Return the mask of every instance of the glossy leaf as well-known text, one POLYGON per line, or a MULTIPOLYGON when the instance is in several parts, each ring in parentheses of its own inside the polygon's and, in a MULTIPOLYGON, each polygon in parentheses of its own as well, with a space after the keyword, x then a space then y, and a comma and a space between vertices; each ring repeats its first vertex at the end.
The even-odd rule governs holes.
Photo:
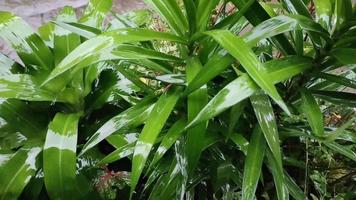
POLYGON ((272 78, 272 79, 275 84, 289 79, 296 75, 297 75, 313 67, 313 63, 312 59, 306 57, 294 56, 288 56, 286 57, 281 59, 268 61, 269 62, 264 63, 264 67, 265 67, 268 73, 272 78))
POLYGON ((289 198, 289 194, 288 189, 285 183, 285 179, 283 171, 283 167, 281 167, 279 163, 275 158, 270 150, 268 150, 266 151, 266 155, 268 162, 269 168, 273 176, 274 182, 276 188, 278 200, 288 200, 289 198))
MULTIPOLYGON (((56 65, 80 44, 80 38, 81 37, 76 34, 66 30, 59 26, 55 26, 54 35, 54 53, 55 63, 56 65)), ((65 7, 57 17, 57 21, 68 22, 75 22, 76 20, 75 12, 73 8, 69 7, 65 7)))
POLYGON ((87 151, 112 134, 130 126, 137 126, 143 123, 149 116, 154 104, 152 104, 152 100, 150 97, 149 99, 130 108, 116 116, 112 118, 108 121, 93 134, 88 141, 84 146, 79 156, 83 155, 87 151))
POLYGON ((0 52, 0 76, 4 76, 11 75, 13 73, 20 71, 22 71, 23 67, 18 63, 14 61, 5 55, 0 52))
POLYGON ((308 199, 305 195, 303 191, 301 189, 289 175, 286 171, 285 173, 284 171, 285 183, 292 197, 297 200, 304 200, 308 199))
POLYGON ((75 185, 76 169, 76 158, 78 122, 80 115, 78 114, 66 114, 58 113, 50 124, 48 130, 44 147, 43 159, 44 163, 43 169, 46 188, 50 197, 54 199, 59 199, 72 197, 75 185))
POLYGON ((226 86, 211 100, 209 102, 199 113, 187 126, 186 128, 189 128, 206 121, 216 116, 230 107, 234 105, 251 96, 258 88, 258 87, 248 75, 244 74, 230 83, 226 86))
POLYGON ((55 25, 53 23, 49 22, 43 25, 38 28, 38 32, 39 36, 40 36, 47 46, 53 48, 54 38, 54 34, 55 25))
POLYGON ((334 151, 339 153, 354 161, 356 161, 356 152, 353 151, 353 150, 346 147, 335 142, 330 142, 332 143, 325 142, 327 143, 324 143, 327 147, 334 151))
POLYGON ((313 95, 314 95, 319 98, 327 101, 337 105, 342 105, 350 107, 355 107, 356 105, 356 94, 352 93, 344 92, 330 91, 316 90, 312 90, 313 95))
POLYGON ((140 135, 139 139, 136 144, 133 158, 132 169, 131 184, 131 188, 130 197, 135 189, 144 167, 148 156, 152 148, 152 147, 156 140, 158 135, 163 127, 179 98, 179 95, 181 91, 179 88, 174 88, 167 93, 162 94, 158 101, 154 107, 140 135))
POLYGON ((73 22, 67 22, 57 21, 52 22, 66 30, 76 34, 83 37, 87 39, 90 39, 102 33, 100 30, 90 26, 86 26, 86 25, 73 22))
POLYGON ((277 123, 274 114, 272 106, 268 96, 261 92, 257 93, 250 98, 250 99, 258 121, 267 143, 272 153, 273 157, 273 158, 277 164, 276 165, 279 169, 277 170, 282 171, 283 167, 282 166, 282 158, 280 148, 279 136, 278 132, 277 123))
POLYGON ((161 143, 157 150, 151 163, 149 168, 152 168, 163 156, 173 145, 179 138, 182 134, 183 133, 182 131, 184 128, 186 124, 186 122, 184 119, 180 119, 171 126, 173 127, 171 127, 163 138, 161 143))
POLYGON ((265 21, 257 26, 250 32, 244 37, 246 42, 251 46, 255 46, 260 40, 272 37, 273 36, 291 31, 298 29, 320 34, 324 39, 328 39, 329 35, 327 31, 325 30, 318 24, 306 17, 298 15, 282 15, 270 19, 265 21))
POLYGON ((40 69, 45 70, 52 69, 53 65, 53 56, 49 48, 45 44, 41 38, 37 35, 25 21, 9 12, 0 11, 0 36, 12 46, 16 51, 23 62, 27 64, 28 67, 33 65, 33 68, 27 68, 31 71, 40 69))
POLYGON ((9 156, 5 162, 1 162, 0 167, 0 200, 16 199, 19 197, 22 191, 29 182, 30 180, 35 174, 38 168, 37 164, 37 160, 38 156, 42 150, 40 147, 36 146, 31 147, 30 146, 26 147, 23 147, 14 154, 9 156))
POLYGON ((182 60, 180 58, 170 55, 157 51, 145 48, 132 45, 120 45, 114 49, 111 53, 115 56, 117 56, 116 60, 117 59, 129 59, 127 60, 134 59, 153 59, 165 61, 176 62, 180 62, 181 64, 182 60))
POLYGON ((112 6, 112 0, 90 0, 88 5, 85 10, 84 13, 83 17, 80 19, 80 23, 81 23, 85 25, 93 27, 101 29, 100 28, 102 27, 104 19, 105 19, 107 12, 109 12, 112 6))
POLYGON ((229 66, 234 62, 234 58, 229 55, 222 56, 218 54, 216 55, 211 57, 209 60, 198 73, 190 82, 187 87, 185 93, 189 94, 190 93, 198 89, 218 75, 225 69, 229 66))
MULTIPOLYGON (((193 172, 197 164, 201 154, 202 150, 202 143, 197 143, 197 141, 203 141, 205 133, 207 127, 207 123, 202 123, 192 128, 187 130, 186 151, 187 149, 188 169, 189 173, 193 172)), ((187 100, 188 111, 187 115, 188 119, 188 123, 192 121, 208 102, 208 94, 206 85, 201 87, 201 88, 192 93, 188 95, 187 100)), ((192 57, 194 58, 189 59, 187 63, 186 70, 188 85, 190 84, 202 69, 202 65, 197 57, 192 57)))
POLYGON ((131 143, 124 145, 112 152, 100 161, 97 165, 99 166, 114 162, 128 156, 132 155, 134 152, 135 147, 135 143, 131 143))
POLYGON ((254 53, 242 39, 228 31, 222 31, 224 30, 218 31, 214 30, 207 33, 209 35, 213 38, 234 57, 238 60, 258 86, 262 88, 284 111, 290 114, 288 108, 283 101, 277 90, 273 84, 273 82, 264 69, 262 63, 258 59, 254 53))
POLYGON ((337 75, 326 73, 317 73, 313 74, 314 77, 321 78, 331 82, 337 83, 344 86, 356 89, 356 81, 351 79, 349 79, 339 75, 337 75))
POLYGON ((83 43, 79 46, 67 56, 58 65, 51 73, 47 79, 42 85, 46 84, 58 76, 75 67, 78 68, 83 67, 103 61, 109 59, 111 59, 110 54, 111 50, 116 46, 122 43, 141 41, 154 40, 154 39, 171 41, 180 42, 184 43, 185 41, 178 37, 167 33, 162 33, 149 30, 141 29, 123 29, 104 33, 87 41, 83 43))
POLYGON ((306 90, 302 90, 301 93, 302 104, 301 107, 302 112, 305 113, 309 124, 312 130, 314 135, 320 137, 324 136, 324 131, 323 116, 319 106, 315 99, 312 95, 310 91, 306 90))
POLYGON ((71 97, 60 94, 56 94, 46 89, 42 88, 35 82, 33 77, 29 75, 21 74, 7 75, 9 76, 0 77, 0 97, 5 98, 14 98, 24 100, 34 101, 65 102, 73 102, 71 97))
POLYGON ((261 174, 261 170, 263 162, 265 150, 266 145, 265 142, 262 132, 258 126, 257 126, 254 130, 251 136, 250 142, 245 160, 244 169, 242 189, 242 195, 241 199, 244 200, 253 200, 255 197, 255 193, 259 179, 261 174))

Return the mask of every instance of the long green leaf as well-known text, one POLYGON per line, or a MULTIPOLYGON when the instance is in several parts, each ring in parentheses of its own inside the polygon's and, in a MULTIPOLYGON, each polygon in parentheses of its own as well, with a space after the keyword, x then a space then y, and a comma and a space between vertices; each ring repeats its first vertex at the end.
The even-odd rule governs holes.
POLYGON ((103 27, 103 22, 106 16, 107 12, 109 12, 112 6, 112 0, 90 0, 88 5, 85 10, 84 13, 83 17, 80 19, 80 23, 81 23, 85 25, 101 29, 102 25, 103 27))
POLYGON ((219 0, 199 0, 197 7, 196 16, 197 31, 201 32, 205 31, 208 26, 208 22, 213 9, 215 9, 215 8, 219 2, 219 0))
POLYGON ((137 59, 141 60, 146 59, 152 59, 165 61, 176 62, 182 63, 183 62, 180 58, 170 55, 157 51, 146 48, 136 46, 132 45, 120 45, 114 49, 111 53, 118 57, 115 59, 122 59, 126 60, 137 59))
POLYGON ((48 130, 44 147, 43 159, 44 163, 43 169, 46 188, 50 197, 56 199, 73 198, 73 193, 76 183, 76 158, 78 122, 80 117, 80 114, 66 114, 58 113, 50 124, 48 130))
POLYGON ((46 89, 40 87, 36 82, 32 76, 24 74, 13 74, 6 76, 0 77, 0 97, 5 98, 13 98, 22 100, 35 101, 39 101, 62 102, 68 102, 72 104, 73 100, 70 96, 66 96, 61 94, 56 94, 46 89))
POLYGON ((279 136, 278 131, 277 125, 272 106, 270 101, 267 95, 266 95, 262 92, 258 92, 254 94, 256 95, 251 96, 250 99, 255 112, 255 114, 259 123, 266 140, 269 147, 276 162, 277 162, 277 166, 279 167, 279 171, 283 169, 282 164, 282 158, 280 148, 279 136))
POLYGON ((251 137, 250 142, 245 160, 244 169, 242 189, 242 200, 253 200, 255 197, 255 193, 260 175, 264 157, 265 149, 266 145, 261 129, 257 126, 254 130, 251 137))
MULTIPOLYGON (((80 39, 79 35, 72 33, 71 32, 66 30, 59 26, 55 26, 54 37, 54 51, 55 65, 56 65, 80 44, 80 39)), ((76 22, 76 17, 74 9, 70 7, 65 7, 60 13, 57 18, 57 21, 66 22, 76 22)))
POLYGON ((22 71, 23 67, 18 63, 14 61, 0 52, 0 76, 4 76, 11 75, 13 73, 20 71, 22 71))
POLYGON ((131 186, 131 190, 130 194, 131 198, 135 189, 144 167, 148 156, 152 148, 152 147, 156 140, 158 135, 166 122, 168 118, 179 98, 181 90, 178 88, 174 88, 167 93, 162 94, 160 98, 153 109, 141 133, 138 141, 136 144, 133 159, 132 165, 131 186))
POLYGON ((355 152, 348 148, 335 142, 330 142, 332 143, 325 142, 327 143, 324 143, 327 147, 334 151, 339 153, 356 162, 356 152, 355 152))
POLYGON ((136 126, 140 125, 147 119, 151 112, 154 104, 152 104, 152 99, 147 99, 149 100, 145 100, 114 117, 108 121, 93 134, 88 141, 84 146, 79 156, 83 155, 83 154, 103 140, 112 134, 130 126, 136 126))
POLYGON ((168 24, 173 31, 175 33, 181 36, 184 36, 188 31, 188 23, 187 19, 184 15, 180 8, 177 1, 175 0, 167 0, 163 1, 159 0, 145 0, 147 3, 153 5, 154 7, 158 12, 164 19, 168 24))
POLYGON ((285 173, 284 171, 285 183, 292 197, 297 200, 304 200, 308 199, 305 195, 304 193, 291 177, 289 175, 286 171, 285 173))
POLYGON ((289 79, 294 76, 299 74, 313 67, 313 61, 311 58, 296 56, 288 56, 286 57, 281 59, 268 61, 269 62, 264 63, 264 67, 265 67, 268 73, 272 78, 272 79, 275 84, 289 79))
MULTIPOLYGON (((245 16, 249 21, 252 25, 256 26, 261 23, 269 19, 270 17, 266 11, 264 9, 259 2, 255 1, 253 3, 246 12, 245 16)), ((291 55, 295 54, 295 50, 293 48, 291 44, 288 40, 284 35, 276 35, 278 36, 274 36, 271 40, 274 45, 285 55, 291 54, 289 55, 291 55)), ((246 6, 249 3, 245 0, 232 0, 230 1, 234 4, 239 8, 246 6)))
POLYGON ((323 116, 319 106, 315 99, 312 95, 310 91, 309 91, 305 89, 301 91, 301 96, 302 100, 301 111, 306 114, 307 119, 310 126, 312 130, 314 135, 320 137, 324 136, 324 131, 323 116))
POLYGON ((152 168, 163 156, 172 146, 179 138, 182 134, 183 133, 182 131, 184 128, 186 124, 186 121, 183 119, 181 119, 172 125, 172 126, 168 131, 166 135, 164 136, 162 141, 156 152, 152 161, 149 168, 152 169, 152 168))
POLYGON ((356 105, 356 94, 347 92, 328 91, 324 90, 312 90, 313 95, 317 96, 319 98, 327 101, 337 105, 342 105, 350 107, 355 107, 356 105))
POLYGON ((186 127, 189 128, 206 121, 216 116, 230 107, 234 105, 251 96, 258 88, 258 87, 248 75, 244 74, 230 83, 221 90, 200 112, 186 127))
MULTIPOLYGON (((203 149, 202 148, 203 143, 197 143, 197 141, 203 141, 205 133, 207 127, 207 123, 201 123, 201 124, 187 130, 187 136, 186 145, 189 173, 193 173, 194 170, 198 162, 201 153, 203 149)), ((188 122, 191 122, 204 107, 208 101, 208 97, 207 88, 208 87, 204 86, 189 95, 187 99, 188 113, 188 122)), ((191 82, 198 74, 202 67, 201 63, 197 57, 194 57, 187 61, 186 71, 188 84, 188 88, 191 82)))
POLYGON ((9 157, 7 161, 1 162, 0 167, 0 200, 18 199, 22 191, 31 179, 35 174, 38 168, 37 163, 37 158, 42 150, 39 146, 34 146, 32 147, 23 147, 14 154, 9 157))
POLYGON ((269 38, 276 35, 299 29, 316 33, 320 34, 324 38, 328 40, 329 36, 328 32, 321 27, 321 26, 310 19, 306 17, 298 15, 282 15, 280 16, 274 17, 263 22, 254 28, 245 36, 244 35, 245 40, 251 47, 256 45, 260 40, 264 39, 269 38))
POLYGON ((273 176, 274 181, 277 193, 277 196, 279 200, 288 200, 289 198, 289 194, 288 189, 285 183, 285 179, 283 171, 283 169, 273 155, 273 153, 269 150, 266 151, 266 155, 268 162, 269 168, 273 176))
POLYGON ((327 30, 331 30, 330 24, 331 20, 332 10, 332 5, 330 0, 325 0, 319 1, 321 0, 313 2, 315 3, 316 13, 316 18, 318 22, 319 23, 327 30))
POLYGON ((187 89, 186 87, 185 93, 188 94, 198 89, 218 75, 225 69, 233 63, 235 59, 232 56, 228 55, 222 56, 218 54, 216 55, 211 57, 209 60, 194 78, 194 79, 189 82, 187 89))
POLYGON ((343 85, 347 87, 353 88, 356 89, 356 81, 351 79, 349 79, 339 75, 337 75, 326 73, 318 72, 320 73, 311 74, 315 77, 324 79, 330 82, 339 83, 337 84, 343 85))
POLYGON ((111 58, 110 53, 114 47, 118 45, 123 43, 152 40, 156 39, 159 40, 164 40, 185 43, 185 41, 179 37, 167 33, 163 33, 145 29, 122 29, 104 33, 85 42, 79 46, 67 56, 58 65, 51 73, 47 78, 47 79, 42 85, 46 84, 55 78, 69 70, 75 68, 80 68, 106 60, 110 60, 111 58))
POLYGON ((356 49, 352 48, 337 48, 339 49, 334 49, 332 52, 332 54, 340 63, 345 64, 356 64, 356 57, 354 56, 356 53, 356 49))
POLYGON ((273 82, 266 72, 267 71, 263 68, 263 64, 259 61, 257 57, 254 53, 243 40, 237 36, 233 35, 231 32, 222 30, 215 30, 205 33, 212 37, 224 48, 233 56, 238 60, 258 86, 262 88, 267 94, 271 96, 274 101, 288 114, 290 114, 288 108, 283 101, 277 90, 273 84, 273 82))
POLYGON ((10 44, 15 49, 19 56, 23 61, 31 72, 38 70, 47 70, 53 68, 53 56, 49 48, 45 44, 41 38, 37 35, 25 21, 9 12, 0 11, 0 36, 10 44))

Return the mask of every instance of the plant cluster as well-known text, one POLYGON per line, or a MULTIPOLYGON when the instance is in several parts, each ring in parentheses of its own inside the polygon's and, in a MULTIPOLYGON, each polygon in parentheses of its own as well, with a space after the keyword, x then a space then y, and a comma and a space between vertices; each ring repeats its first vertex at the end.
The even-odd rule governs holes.
POLYGON ((91 0, 79 20, 73 8, 65 7, 54 21, 44 24, 35 33, 25 21, 9 12, 0 12, 0 36, 13 47, 19 57, 18 62, 0 53, 0 199, 177 199, 298 199, 356 199, 356 152, 355 117, 356 93, 356 7, 351 0, 282 0, 277 3, 253 0, 145 0, 154 9, 153 13, 145 10, 124 14, 110 13, 112 0, 91 0))

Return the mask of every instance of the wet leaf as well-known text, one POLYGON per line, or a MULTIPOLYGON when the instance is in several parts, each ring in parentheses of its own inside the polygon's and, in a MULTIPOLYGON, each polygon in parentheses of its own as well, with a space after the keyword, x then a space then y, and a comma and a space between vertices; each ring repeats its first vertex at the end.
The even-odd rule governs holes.
POLYGON ((128 127, 141 125, 149 116, 152 109, 154 105, 152 102, 152 98, 149 98, 144 101, 130 108, 116 116, 112 118, 108 121, 93 134, 88 141, 84 146, 79 156, 83 155, 87 151, 112 134, 121 130, 128 127))
POLYGON ((324 131, 323 116, 319 106, 315 99, 312 95, 310 91, 309 91, 305 89, 301 91, 301 96, 302 100, 301 111, 306 114, 307 119, 310 126, 314 135, 320 137, 324 136, 324 131))
POLYGON ((255 197, 255 193, 259 179, 261 174, 261 170, 263 162, 265 150, 265 146, 266 146, 265 142, 261 129, 257 126, 254 130, 251 136, 250 142, 247 153, 244 166, 243 182, 242 189, 242 200, 253 200, 255 197))
POLYGON ((39 146, 30 146, 26 147, 23 147, 16 152, 12 155, 1 155, 0 172, 0 200, 16 199, 19 197, 22 191, 29 182, 30 180, 35 174, 38 168, 37 164, 37 160, 38 156, 42 150, 39 146))
POLYGON ((6 41, 14 48, 21 59, 26 65, 31 73, 35 73, 35 71, 40 70, 48 70, 53 68, 53 56, 50 50, 43 41, 32 29, 25 21, 9 12, 0 11, 0 36, 6 41))
POLYGON ((163 93, 155 105, 140 135, 139 139, 136 144, 134 153, 132 166, 131 187, 131 196, 135 189, 144 167, 148 156, 152 148, 152 147, 156 140, 158 135, 166 122, 173 109, 179 98, 181 90, 178 88, 174 88, 167 93, 163 93))
POLYGON ((80 115, 78 114, 66 114, 58 113, 50 124, 48 130, 44 147, 43 159, 44 165, 43 164, 44 178, 46 188, 50 197, 54 199, 67 198, 73 198, 76 176, 76 155, 78 131, 78 123, 80 115))
POLYGON ((273 82, 264 69, 262 64, 254 53, 242 39, 228 31, 219 30, 219 31, 216 30, 206 33, 212 37, 224 48, 233 56, 238 60, 258 86, 262 88, 287 114, 290 114, 288 108, 283 101, 277 90, 273 84, 273 82))

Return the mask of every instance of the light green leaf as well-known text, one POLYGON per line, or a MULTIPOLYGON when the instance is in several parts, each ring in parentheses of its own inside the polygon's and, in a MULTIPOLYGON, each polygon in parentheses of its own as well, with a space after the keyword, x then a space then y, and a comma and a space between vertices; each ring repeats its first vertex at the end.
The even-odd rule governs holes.
POLYGON ((319 106, 315 99, 312 95, 310 91, 303 89, 301 92, 301 97, 302 101, 301 108, 302 113, 305 113, 309 124, 312 130, 314 135, 320 137, 324 136, 324 131, 323 116, 319 106))
POLYGON ((152 102, 152 98, 148 98, 147 100, 144 100, 140 103, 130 108, 116 116, 112 118, 108 121, 93 134, 88 141, 84 146, 79 156, 83 155, 87 151, 95 146, 100 142, 112 134, 121 130, 128 127, 141 125, 149 116, 154 105, 152 102))
POLYGON ((266 95, 262 92, 256 92, 254 96, 253 94, 250 98, 256 116, 268 145, 277 164, 276 166, 278 166, 280 171, 283 169, 282 162, 282 158, 281 154, 279 137, 277 125, 272 106, 270 101, 267 95, 266 95))
POLYGON ((273 176, 274 182, 276 188, 278 200, 288 200, 289 198, 289 194, 288 189, 285 183, 285 179, 283 171, 283 167, 281 167, 279 163, 275 158, 270 150, 267 150, 266 153, 266 158, 267 156, 269 170, 270 170, 273 176))
POLYGON ((248 45, 239 37, 232 34, 231 32, 223 30, 215 30, 205 33, 212 37, 224 48, 234 57, 238 60, 258 86, 262 88, 287 114, 290 114, 288 108, 283 101, 277 90, 274 85, 272 80, 263 67, 263 64, 259 61, 257 57, 248 45))
POLYGON ((42 150, 39 146, 35 146, 31 147, 23 147, 16 152, 12 155, 5 155, 5 157, 0 157, 6 161, 0 163, 0 199, 2 200, 17 199, 20 195, 22 191, 29 182, 30 180, 35 174, 38 168, 37 159, 38 156, 42 150))
POLYGON ((23 100, 34 101, 46 101, 69 102, 65 98, 58 96, 52 92, 40 87, 41 86, 37 85, 32 76, 24 74, 13 74, 9 75, 0 77, 0 97, 5 98, 14 98, 23 100))
POLYGON ((343 155, 352 160, 356 162, 356 152, 355 152, 351 149, 345 146, 339 144, 335 142, 324 142, 326 143, 322 143, 324 144, 329 148, 334 151, 343 155))
POLYGON ((198 124, 206 121, 216 116, 230 107, 234 105, 251 96, 258 88, 258 87, 248 75, 244 74, 233 81, 226 86, 207 104, 191 122, 187 125, 186 129, 194 126, 198 124))
MULTIPOLYGON (((186 151, 188 162, 188 172, 193 173, 199 160, 201 152, 203 151, 203 143, 198 141, 203 141, 204 139, 207 126, 207 123, 202 123, 187 130, 186 151)), ((187 114, 188 118, 188 122, 191 122, 204 107, 208 101, 208 94, 206 85, 199 89, 194 92, 189 94, 187 98, 188 113, 187 114)), ((188 86, 195 78, 202 69, 202 65, 197 57, 193 57, 187 61, 186 70, 188 86)))
POLYGON ((190 82, 187 87, 185 91, 186 95, 198 89, 211 80, 221 73, 222 71, 232 64, 235 60, 232 56, 228 55, 222 56, 219 54, 215 54, 217 55, 212 56, 209 60, 201 69, 195 77, 190 82))
POLYGON ((182 134, 183 133, 182 131, 184 128, 186 124, 186 122, 184 119, 180 119, 171 126, 173 127, 171 127, 163 138, 163 139, 154 156, 154 158, 153 158, 149 168, 152 169, 152 168, 163 156, 172 146, 179 138, 182 134))
POLYGON ((213 9, 215 9, 215 8, 220 1, 218 0, 199 0, 198 2, 196 14, 196 22, 197 30, 198 32, 202 32, 205 31, 208 26, 209 19, 213 9))
POLYGON ((152 5, 168 24, 174 33, 179 34, 177 35, 183 36, 187 33, 188 29, 188 22, 176 0, 164 0, 166 1, 158 0, 145 0, 148 4, 152 5))
POLYGON ((83 43, 79 46, 67 56, 58 65, 51 73, 43 84, 44 85, 60 75, 71 69, 75 68, 79 69, 99 62, 111 59, 111 52, 114 47, 120 44, 132 42, 152 40, 164 40, 185 43, 184 40, 176 36, 167 33, 163 33, 145 29, 121 29, 113 31, 109 32, 106 32, 83 43))
POLYGON ((0 11, 0 36, 12 46, 16 51, 19 56, 27 66, 29 71, 33 72, 37 70, 48 70, 53 68, 53 56, 49 48, 45 44, 41 38, 37 35, 25 21, 9 12, 0 11))
POLYGON ((131 190, 130 194, 131 198, 135 189, 144 167, 148 156, 157 137, 167 120, 179 98, 181 90, 178 88, 174 88, 167 93, 162 94, 160 98, 153 109, 140 135, 139 139, 136 144, 133 159, 132 165, 131 186, 131 190))
POLYGON ((242 200, 251 200, 255 199, 255 193, 257 186, 259 178, 260 178, 262 165, 263 163, 266 144, 261 130, 259 126, 256 126, 251 136, 250 142, 245 160, 244 169, 242 189, 242 200))
POLYGON ((73 198, 74 190, 76 183, 76 158, 78 122, 81 114, 67 114, 57 113, 53 120, 49 125, 49 126, 44 147, 43 160, 43 167, 45 184, 49 195, 52 199, 58 199, 73 198))
POLYGON ((88 5, 85 10, 84 13, 83 17, 81 18, 79 22, 85 25, 101 29, 102 25, 103 27, 103 22, 105 18, 107 13, 111 10, 112 4, 112 0, 90 0, 88 5))
MULTIPOLYGON (((54 50, 55 66, 81 43, 80 38, 80 36, 76 34, 64 29, 56 24, 54 32, 54 50)), ((76 17, 74 9, 71 7, 64 7, 63 9, 57 17, 57 21, 66 22, 76 22, 76 17)))

